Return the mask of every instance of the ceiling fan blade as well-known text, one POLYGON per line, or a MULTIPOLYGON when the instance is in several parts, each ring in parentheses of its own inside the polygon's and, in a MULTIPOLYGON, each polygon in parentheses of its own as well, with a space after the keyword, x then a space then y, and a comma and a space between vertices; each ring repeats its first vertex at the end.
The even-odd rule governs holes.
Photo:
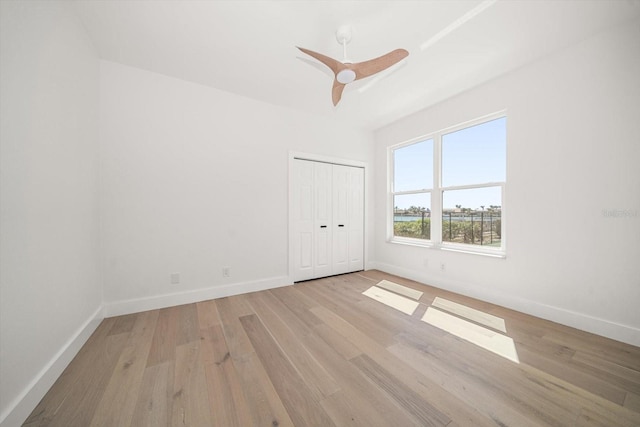
POLYGON ((392 66, 408 56, 409 52, 404 49, 397 49, 377 58, 359 63, 353 64, 349 67, 356 73, 356 80, 368 77, 392 66))
POLYGON ((344 64, 334 59, 324 55, 301 47, 296 47, 301 51, 306 54, 316 59, 321 62, 327 66, 336 74, 343 68, 344 68, 344 64))
POLYGON ((409 55, 408 51, 401 49, 397 49, 384 55, 374 59, 354 64, 350 63, 343 63, 325 55, 303 48, 295 46, 302 52, 316 59, 331 69, 335 76, 332 89, 332 97, 333 105, 336 106, 341 99, 345 85, 354 80, 365 78, 384 70, 397 63, 409 55), (347 70, 354 71, 350 76, 339 76, 340 72, 347 70), (344 77, 339 81, 339 77, 344 77), (355 72, 355 78, 352 77, 355 72))
POLYGON ((343 84, 334 79, 334 81, 332 91, 332 97, 333 105, 336 106, 341 99, 342 94, 345 86, 345 84, 343 84))

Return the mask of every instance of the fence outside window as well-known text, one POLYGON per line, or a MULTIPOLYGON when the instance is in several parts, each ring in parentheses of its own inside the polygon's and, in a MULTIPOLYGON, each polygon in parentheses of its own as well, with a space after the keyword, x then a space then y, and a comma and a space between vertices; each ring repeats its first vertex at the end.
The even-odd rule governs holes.
MULTIPOLYGON (((449 242, 476 245, 500 247, 502 234, 501 219, 501 210, 484 210, 474 211, 468 210, 463 212, 451 211, 444 211, 442 217, 442 242, 449 242)), ((408 212, 398 209, 394 213, 394 236, 431 240, 430 232, 431 212, 425 210, 418 212, 408 212)))

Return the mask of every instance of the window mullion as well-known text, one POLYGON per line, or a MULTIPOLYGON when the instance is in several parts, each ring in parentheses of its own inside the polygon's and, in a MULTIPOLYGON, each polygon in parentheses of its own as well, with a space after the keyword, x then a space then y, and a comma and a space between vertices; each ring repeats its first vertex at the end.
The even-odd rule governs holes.
POLYGON ((470 189, 484 188, 493 187, 502 187, 504 183, 505 182, 492 182, 488 183, 484 183, 464 185, 460 185, 450 186, 442 188, 443 191, 450 191, 470 189))
POLYGON ((430 189, 418 189, 420 190, 401 191, 396 192, 392 192, 392 194, 396 196, 401 195, 407 195, 416 194, 427 193, 433 191, 430 189))
POLYGON ((442 139, 440 133, 434 136, 434 142, 433 146, 434 150, 433 161, 433 177, 434 187, 431 199, 432 208, 431 223, 431 239, 434 244, 438 245, 442 243, 442 196, 441 173, 441 167, 442 163, 441 158, 441 141, 442 139))
POLYGON ((388 160, 387 170, 389 171, 388 184, 388 189, 387 208, 387 212, 391 212, 390 220, 387 221, 387 236, 392 239, 394 235, 394 199, 395 183, 394 179, 395 175, 395 167, 394 162, 395 150, 388 150, 387 162, 388 160))

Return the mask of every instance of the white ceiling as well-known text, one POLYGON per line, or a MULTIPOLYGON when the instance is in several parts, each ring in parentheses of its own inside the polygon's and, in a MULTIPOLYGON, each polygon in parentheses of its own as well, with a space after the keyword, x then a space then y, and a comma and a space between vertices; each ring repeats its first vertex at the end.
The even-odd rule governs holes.
POLYGON ((277 105, 317 114, 329 115, 367 129, 375 129, 585 38, 592 34, 640 15, 640 0, 479 1, 300 1, 258 0, 254 1, 76 0, 79 14, 101 58, 194 82, 277 105), (297 50, 296 45, 342 59, 342 49, 334 37, 337 27, 349 23, 353 28, 353 38, 348 47, 349 58, 356 62, 371 59, 397 48, 405 48, 411 53, 406 61, 378 78, 373 77, 348 85, 338 106, 334 107, 331 101, 332 76, 329 70, 297 50))

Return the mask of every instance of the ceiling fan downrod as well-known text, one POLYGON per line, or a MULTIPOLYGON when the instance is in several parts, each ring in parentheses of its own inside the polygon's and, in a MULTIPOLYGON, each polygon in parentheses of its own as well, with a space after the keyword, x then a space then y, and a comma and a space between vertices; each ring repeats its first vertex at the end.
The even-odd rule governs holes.
MULTIPOLYGON (((339 27, 336 33, 336 38, 338 42, 343 46, 343 64, 348 65, 352 63, 347 56, 347 45, 350 41, 352 36, 352 31, 351 27, 347 25, 342 25, 344 26, 339 27)), ((356 78, 356 74, 353 70, 349 68, 345 68, 336 74, 336 79, 339 83, 343 84, 347 84, 353 82, 356 78)))

